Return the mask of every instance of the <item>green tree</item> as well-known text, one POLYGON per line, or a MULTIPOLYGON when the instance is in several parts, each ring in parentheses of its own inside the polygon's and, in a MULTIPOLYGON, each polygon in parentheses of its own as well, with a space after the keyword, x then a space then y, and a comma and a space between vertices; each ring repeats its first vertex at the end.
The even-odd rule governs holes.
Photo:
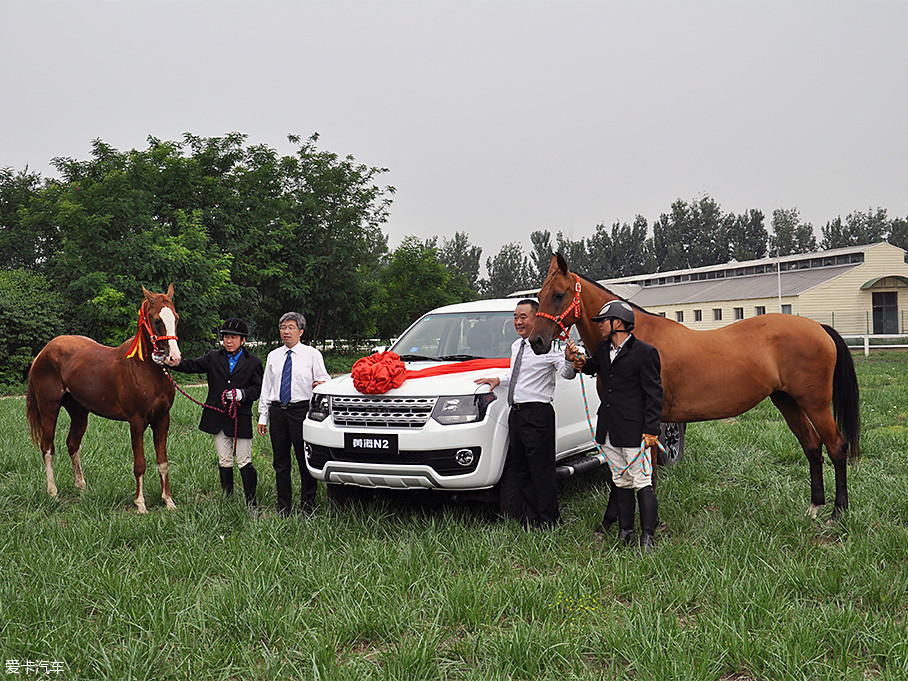
POLYGON ((589 267, 588 274, 597 279, 616 278, 655 271, 656 267, 653 240, 648 237, 648 225, 644 216, 638 215, 632 225, 615 221, 610 230, 603 224, 599 224, 591 237, 587 239, 587 246, 589 267))
MULTIPOLYGON (((571 269, 576 272, 587 273, 589 270, 589 258, 585 239, 573 240, 567 237, 560 231, 556 234, 556 250, 561 253, 566 259, 571 269)), ((541 287, 548 270, 551 259, 551 254, 540 279, 533 279, 533 285, 541 287)))
POLYGON ((421 315, 439 306, 470 300, 474 296, 461 275, 450 270, 438 260, 437 249, 419 241, 417 237, 411 236, 404 239, 400 246, 392 252, 378 274, 376 295, 368 316, 373 325, 368 331, 384 339, 388 339, 399 334, 421 315))
POLYGON ((40 270, 46 263, 49 256, 55 249, 55 231, 50 221, 33 217, 43 192, 52 193, 38 174, 26 171, 16 172, 9 168, 0 168, 0 268, 26 268, 32 270, 40 270))
POLYGON ((479 273, 482 249, 470 243, 468 235, 464 232, 457 231, 451 239, 445 239, 438 249, 438 255, 439 261, 455 273, 461 274, 468 288, 472 290, 478 296, 480 288, 479 279, 479 273))
POLYGON ((887 239, 890 244, 897 246, 908 251, 908 217, 905 218, 895 218, 890 221, 889 227, 889 231, 887 239))
POLYGON ((817 250, 817 243, 811 223, 801 223, 799 213, 795 207, 791 209, 777 209, 773 211, 772 225, 773 233, 769 241, 769 255, 780 256, 812 252, 817 250))
POLYGON ((756 209, 751 209, 741 215, 728 214, 724 219, 724 228, 729 247, 729 258, 739 262, 764 258, 767 256, 769 236, 764 224, 764 213, 756 209))
POLYGON ((533 281, 528 260, 518 242, 511 242, 503 246, 493 258, 487 258, 486 265, 489 276, 484 284, 483 293, 486 298, 504 297, 517 290, 529 289, 535 286, 541 286, 541 281, 536 284, 532 283, 533 281))
POLYGON ((53 211, 47 211, 59 231, 59 245, 48 264, 62 276, 56 278, 73 314, 71 321, 74 330, 108 344, 121 343, 134 333, 134 319, 141 297, 141 285, 159 292, 174 282, 176 305, 181 314, 180 335, 188 348, 208 346, 218 325, 220 304, 230 292, 230 254, 219 251, 208 237, 199 211, 181 209, 163 201, 169 168, 180 163, 178 150, 174 146, 154 145, 148 150, 123 153, 96 139, 89 161, 58 158, 53 161, 62 176, 62 191, 53 197, 53 211))
POLYGON ((529 275, 531 280, 540 282, 540 286, 547 275, 552 256, 555 251, 552 242, 552 236, 550 231, 546 230, 537 230, 530 233, 530 239, 532 247, 528 259, 529 275))
POLYGON ((54 337, 63 333, 65 305, 62 296, 55 291, 43 275, 20 268, 9 270, 0 270, 0 385, 15 387, 24 383, 31 362, 44 345, 54 337))

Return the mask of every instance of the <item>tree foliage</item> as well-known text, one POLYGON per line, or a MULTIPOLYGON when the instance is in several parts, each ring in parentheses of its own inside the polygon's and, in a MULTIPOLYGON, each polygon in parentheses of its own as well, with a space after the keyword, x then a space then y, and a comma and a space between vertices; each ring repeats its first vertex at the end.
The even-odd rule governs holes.
POLYGON ((504 297, 516 291, 541 286, 541 281, 535 284, 528 260, 521 245, 517 242, 511 242, 504 245, 495 256, 486 260, 486 265, 489 277, 484 284, 484 295, 489 298, 504 297))
POLYGON ((370 306, 379 260, 388 249, 382 227, 394 188, 376 184, 383 171, 317 148, 317 135, 305 140, 290 136, 296 152, 283 157, 267 145, 247 145, 245 135, 234 133, 209 139, 188 134, 178 143, 149 137, 147 149, 122 152, 96 139, 89 159, 56 158, 53 163, 62 177, 41 183, 34 175, 5 171, 0 180, 0 242, 18 244, 18 249, 4 249, 3 267, 20 265, 50 275, 72 311, 67 330, 87 334, 104 343, 118 343, 133 333, 141 286, 161 291, 173 281, 177 307, 181 315, 180 336, 203 347, 210 344, 223 317, 247 317, 254 332, 269 338, 278 315, 291 309, 307 314, 310 334, 316 338, 354 336, 364 332, 357 322, 370 306))
POLYGON ((62 296, 54 290, 49 281, 40 273, 18 268, 0 270, 0 347, 0 385, 18 385, 24 381, 32 360, 50 338, 63 333, 67 314, 62 296))
MULTIPOLYGON (((442 245, 437 248, 438 260, 443 264, 453 273, 462 276, 467 287, 478 297, 480 290, 480 265, 482 248, 471 244, 468 236, 465 232, 457 231, 451 239, 444 239, 442 245)), ((431 244, 427 240, 427 245, 435 246, 436 238, 431 240, 431 244)))
POLYGON ((374 325, 369 328, 370 333, 384 339, 389 339, 399 334, 421 315, 437 307, 471 299, 472 293, 460 273, 447 268, 439 259, 436 247, 420 242, 416 236, 409 236, 390 255, 378 275, 374 303, 368 317, 374 325))

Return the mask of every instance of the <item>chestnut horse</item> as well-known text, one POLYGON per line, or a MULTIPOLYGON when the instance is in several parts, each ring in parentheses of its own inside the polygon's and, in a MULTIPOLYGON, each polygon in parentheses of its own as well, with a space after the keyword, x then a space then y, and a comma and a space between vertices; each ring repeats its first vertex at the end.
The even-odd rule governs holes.
MULTIPOLYGON (((834 468, 836 485, 833 518, 838 518, 848 507, 846 476, 847 458, 858 456, 860 423, 857 379, 851 354, 840 335, 829 326, 801 317, 785 314, 767 314, 745 319, 715 330, 695 331, 677 322, 636 307, 634 334, 659 350, 664 395, 662 421, 683 423, 739 416, 769 396, 806 453, 810 473, 811 503, 808 511, 814 518, 825 501, 821 453, 824 443, 834 468)), ((539 310, 530 345, 538 355, 549 351, 553 339, 575 323, 589 353, 603 340, 597 324, 590 321, 605 303, 621 298, 605 288, 570 271, 564 257, 556 252, 538 297, 539 310)))
POLYGON ((178 317, 172 301, 173 289, 172 283, 166 294, 155 294, 143 289, 144 299, 140 307, 138 328, 134 339, 116 348, 104 346, 86 337, 67 335, 54 338, 45 346, 32 363, 29 374, 27 398, 27 416, 33 441, 40 447, 46 471, 48 493, 54 498, 57 494, 53 471, 54 437, 60 407, 66 408, 72 421, 66 442, 72 463, 76 486, 82 490, 86 487, 80 463, 80 448, 90 412, 112 420, 128 421, 130 427, 136 483, 135 503, 139 513, 146 513, 142 479, 146 469, 143 438, 145 429, 151 425, 163 499, 168 509, 175 509, 170 490, 166 444, 175 389, 159 363, 177 364, 181 358, 176 333, 178 317))

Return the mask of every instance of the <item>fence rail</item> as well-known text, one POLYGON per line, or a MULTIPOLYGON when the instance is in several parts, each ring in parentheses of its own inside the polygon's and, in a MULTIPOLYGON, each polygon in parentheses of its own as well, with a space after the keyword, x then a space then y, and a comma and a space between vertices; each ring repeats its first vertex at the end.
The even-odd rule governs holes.
POLYGON ((866 334, 862 335, 841 335, 852 350, 858 350, 863 349, 864 356, 869 356, 870 350, 893 349, 903 349, 908 350, 908 335, 904 334, 866 334), (886 341, 898 341, 893 344, 886 341))

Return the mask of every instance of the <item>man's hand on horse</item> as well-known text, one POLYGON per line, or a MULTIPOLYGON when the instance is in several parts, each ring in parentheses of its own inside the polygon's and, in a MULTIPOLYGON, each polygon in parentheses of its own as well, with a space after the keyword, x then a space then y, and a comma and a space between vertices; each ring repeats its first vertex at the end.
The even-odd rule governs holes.
POLYGON ((267 425, 265 424, 258 424, 257 426, 257 430, 260 436, 265 436, 267 433, 267 425))
POLYGON ((646 448, 651 448, 657 446, 659 441, 657 435, 644 434, 643 438, 646 448))
POLYGON ((496 377, 488 377, 484 378, 479 378, 474 381, 477 384, 486 384, 490 385, 493 390, 500 384, 500 379, 496 377))

